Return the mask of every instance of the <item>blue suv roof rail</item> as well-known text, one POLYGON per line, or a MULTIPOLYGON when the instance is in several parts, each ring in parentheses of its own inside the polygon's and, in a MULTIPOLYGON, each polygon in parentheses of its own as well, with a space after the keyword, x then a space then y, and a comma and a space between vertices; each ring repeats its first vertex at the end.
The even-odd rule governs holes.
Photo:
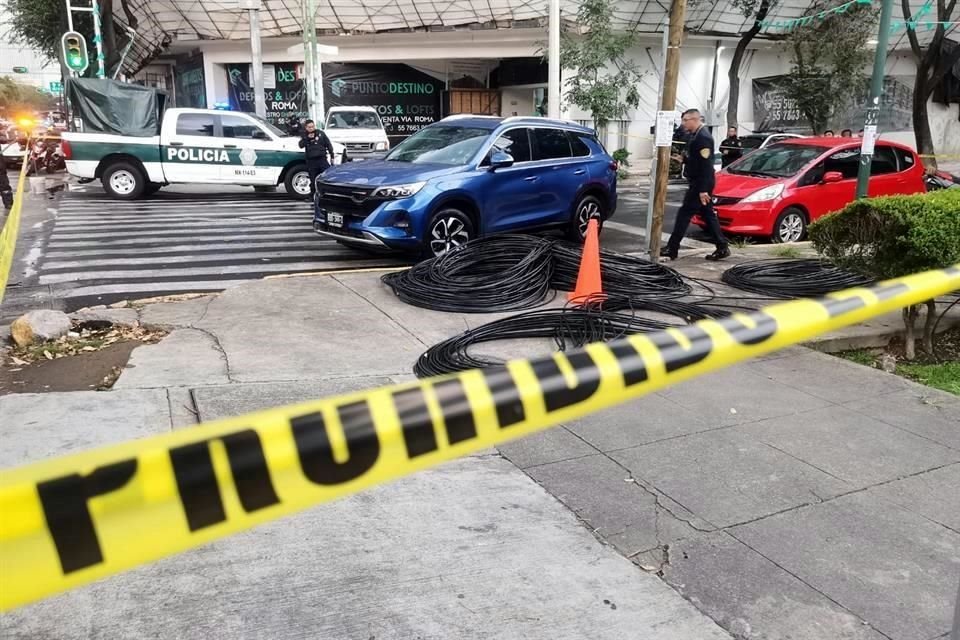
POLYGON ((479 115, 463 113, 458 114, 453 114, 445 117, 441 120, 448 121, 446 120, 465 119, 482 119, 503 120, 499 116, 485 115, 479 115))
POLYGON ((503 123, 527 122, 533 124, 539 123, 553 125, 557 125, 577 129, 584 131, 593 131, 593 129, 570 120, 557 119, 535 116, 511 116, 503 119, 503 123))

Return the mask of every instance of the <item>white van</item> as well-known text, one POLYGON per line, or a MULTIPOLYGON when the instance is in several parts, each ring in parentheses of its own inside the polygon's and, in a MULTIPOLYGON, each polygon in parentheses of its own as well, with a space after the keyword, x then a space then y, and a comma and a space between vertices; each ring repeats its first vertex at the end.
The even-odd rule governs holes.
POLYGON ((327 113, 324 131, 331 141, 344 145, 349 159, 356 160, 381 157, 389 150, 390 144, 382 122, 375 108, 366 106, 331 107, 327 113))

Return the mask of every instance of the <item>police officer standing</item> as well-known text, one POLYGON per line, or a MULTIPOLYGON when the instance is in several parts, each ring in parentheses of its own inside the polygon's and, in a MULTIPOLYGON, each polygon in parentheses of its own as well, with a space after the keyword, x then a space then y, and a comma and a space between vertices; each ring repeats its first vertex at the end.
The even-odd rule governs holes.
POLYGON ((324 132, 317 129, 313 120, 306 120, 305 125, 305 131, 299 143, 300 147, 305 149, 306 162, 310 177, 310 183, 311 193, 314 193, 316 178, 330 166, 334 153, 332 144, 324 132))
POLYGON ((715 186, 715 172, 713 164, 714 142, 708 130, 703 124, 700 112, 693 108, 682 113, 682 125, 689 134, 684 162, 684 170, 689 186, 682 205, 677 214, 674 229, 667 245, 661 251, 661 257, 667 257, 673 260, 677 258, 680 245, 693 216, 698 213, 707 224, 707 228, 716 247, 716 251, 705 258, 714 262, 730 256, 728 243, 721 230, 717 216, 712 204, 712 193, 715 186))
POLYGON ((721 168, 725 168, 730 164, 742 157, 742 143, 739 139, 738 134, 738 130, 736 126, 728 127, 727 136, 721 143, 720 149, 722 158, 721 161, 721 168))

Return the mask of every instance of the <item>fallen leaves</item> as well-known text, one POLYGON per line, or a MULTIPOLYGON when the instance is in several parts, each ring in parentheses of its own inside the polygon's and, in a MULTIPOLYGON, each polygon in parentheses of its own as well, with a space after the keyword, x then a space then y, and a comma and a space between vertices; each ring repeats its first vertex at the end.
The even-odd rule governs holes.
POLYGON ((121 342, 138 341, 147 344, 159 342, 168 332, 161 330, 149 330, 142 327, 111 327, 95 329, 76 326, 69 334, 56 340, 23 348, 10 349, 3 365, 23 367, 38 362, 59 359, 99 351, 121 342))

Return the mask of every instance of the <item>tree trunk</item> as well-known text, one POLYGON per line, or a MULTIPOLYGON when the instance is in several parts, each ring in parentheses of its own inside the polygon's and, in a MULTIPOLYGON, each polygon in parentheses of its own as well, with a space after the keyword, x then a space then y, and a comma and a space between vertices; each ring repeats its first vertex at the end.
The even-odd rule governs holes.
POLYGON ((912 306, 904 308, 902 312, 905 329, 905 334, 904 338, 905 344, 905 360, 914 360, 916 356, 915 341, 915 322, 917 314, 917 307, 912 306))
POLYGON ((934 331, 937 315, 936 300, 928 300, 926 303, 926 314, 923 337, 923 344, 924 350, 929 356, 934 356, 934 331))
POLYGON ((912 119, 917 151, 922 157, 923 164, 929 169, 935 170, 937 166, 936 158, 932 157, 934 153, 932 134, 928 114, 927 100, 929 79, 927 65, 920 64, 917 71, 913 95, 913 102, 912 119))
POLYGON ((753 27, 742 34, 734 53, 728 73, 729 93, 726 121, 728 127, 739 127, 738 116, 740 89, 740 68, 749 45, 761 29, 760 24, 767 16, 770 6, 770 0, 761 0, 753 27))

